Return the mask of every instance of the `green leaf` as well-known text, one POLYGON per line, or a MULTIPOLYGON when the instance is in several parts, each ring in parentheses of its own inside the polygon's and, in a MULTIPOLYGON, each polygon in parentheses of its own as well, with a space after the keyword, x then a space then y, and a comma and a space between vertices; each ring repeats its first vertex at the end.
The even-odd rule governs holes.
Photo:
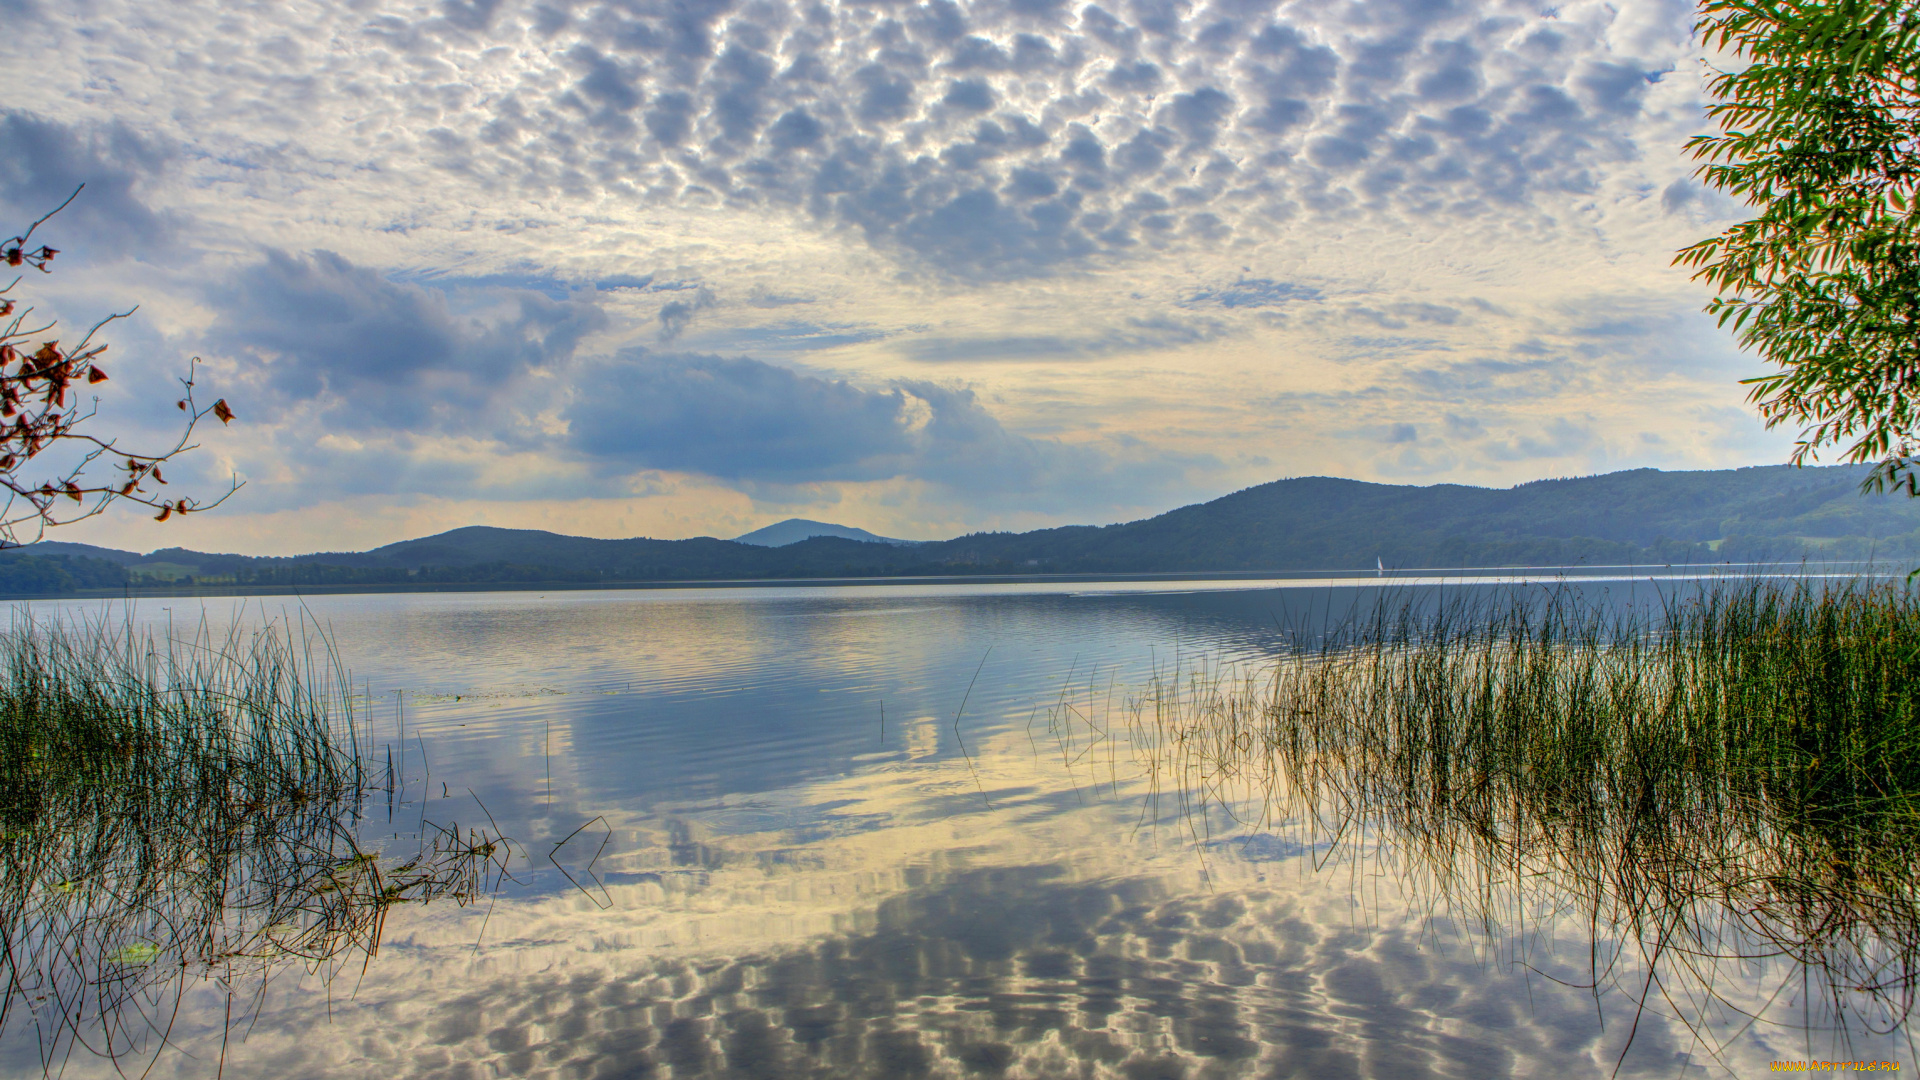
POLYGON ((142 966, 150 964, 160 956, 160 948, 151 942, 140 941, 123 946, 105 959, 110 963, 126 966, 142 966))

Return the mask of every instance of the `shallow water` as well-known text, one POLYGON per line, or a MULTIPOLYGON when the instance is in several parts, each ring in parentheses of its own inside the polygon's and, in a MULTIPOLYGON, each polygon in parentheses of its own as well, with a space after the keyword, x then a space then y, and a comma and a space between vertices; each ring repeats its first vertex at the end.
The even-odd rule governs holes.
MULTIPOLYGON (((1718 969, 1711 991, 1647 978, 1638 948, 1593 940, 1574 910, 1537 891, 1464 908, 1379 837, 1329 838, 1292 821, 1232 821, 1205 777, 1165 774, 1150 732, 1128 725, 1126 703, 1155 674, 1254 666, 1386 595, 1397 601, 1571 587, 1611 604, 1656 604, 1691 586, 1625 572, 1480 584, 1368 581, 995 585, 331 596, 305 601, 142 602, 132 620, 173 630, 292 616, 326 627, 360 689, 396 790, 369 806, 364 841, 403 858, 435 824, 486 825, 514 838, 510 880, 487 903, 395 908, 375 957, 278 970, 263 989, 189 977, 155 1006, 167 1028, 127 1068, 157 1076, 1157 1076, 1702 1075, 1766 1071, 1771 1060, 1886 1060, 1918 1065, 1902 1023, 1830 1023, 1792 967, 1771 960, 1718 969)), ((0 1068, 39 1076, 41 1036, 17 1023, 0 1034, 0 1068)), ((66 1076, 112 1073, 83 1049, 62 1056, 66 1076)), ((101 617, 99 604, 41 604, 34 617, 101 617)))

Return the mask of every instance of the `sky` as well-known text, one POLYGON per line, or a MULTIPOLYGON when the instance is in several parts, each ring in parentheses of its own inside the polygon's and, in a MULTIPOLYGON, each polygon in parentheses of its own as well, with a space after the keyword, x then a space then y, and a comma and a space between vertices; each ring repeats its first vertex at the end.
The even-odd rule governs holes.
POLYGON ((57 540, 268 554, 357 549, 474 524, 610 537, 730 536, 795 515, 911 538, 1135 519, 1291 475, 1491 486, 1630 468, 1718 468, 1784 462, 1793 432, 1763 430, 1737 382, 1764 370, 1699 310, 1709 295, 1671 262, 1674 251, 1743 217, 1744 208, 1696 184, 1682 144, 1705 129, 1704 57, 1686 3, 1182 0, 447 0, 431 1, 0 0, 11 82, 0 120, 0 210, 13 230, 88 186, 40 235, 63 254, 16 289, 71 337, 115 312, 97 425, 134 445, 162 445, 177 434, 177 378, 192 368, 201 402, 224 396, 238 415, 169 469, 173 491, 211 497, 244 482, 218 510, 164 523, 127 509, 58 531, 57 540))

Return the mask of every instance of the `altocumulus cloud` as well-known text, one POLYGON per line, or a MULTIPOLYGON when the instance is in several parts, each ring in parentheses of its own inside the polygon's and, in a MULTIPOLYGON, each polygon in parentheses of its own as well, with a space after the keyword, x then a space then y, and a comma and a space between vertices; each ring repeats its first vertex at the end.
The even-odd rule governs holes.
MULTIPOLYGON (((1615 51, 1603 25, 1542 18, 1535 4, 1381 0, 1363 5, 1304 5, 1245 0, 1187 3, 805 5, 625 1, 550 5, 532 31, 566 63, 567 81, 549 91, 528 84, 490 99, 487 120, 462 137, 462 153, 525 181, 550 184, 561 167, 587 168, 658 200, 783 205, 959 275, 1008 278, 1195 236, 1214 241, 1306 210, 1471 216, 1526 204, 1536 192, 1585 192, 1597 165, 1633 156, 1631 127, 1658 64, 1615 51)), ((529 33, 504 3, 489 30, 496 41, 529 33)), ((1663 12, 1670 40, 1683 38, 1684 11, 1663 12)))
POLYGON ((1289 432, 1157 420, 1152 437, 1196 450, 1190 457, 1108 436, 1132 418, 1123 406, 1048 413, 1048 432, 1092 416, 1081 435, 1057 441, 1008 431, 993 400, 950 385, 855 374, 848 383, 761 361, 690 351, 785 353, 894 339, 826 362, 853 372, 863 363, 1008 361, 988 390, 1053 393, 1064 359, 1101 362, 1185 347, 1196 366, 1260 350, 1271 333, 1347 366, 1362 393, 1393 401, 1352 423, 1411 425, 1410 449, 1439 437, 1438 411, 1477 394, 1489 414, 1619 384, 1617 335, 1593 346, 1542 331, 1546 353, 1526 352, 1515 318, 1438 287, 1397 296, 1347 253, 1293 242, 1327 235, 1469 237, 1473 257, 1589 233, 1586 213, 1634 228, 1639 207, 1693 225, 1720 211, 1678 175, 1677 134, 1696 121, 1697 92, 1663 74, 1690 66, 1689 5, 1678 0, 1375 0, 1327 5, 1298 0, 421 0, 235 8, 218 0, 180 0, 158 21, 139 0, 87 0, 11 25, 14 55, 69 58, 0 113, 0 198, 15 207, 44 202, 85 176, 106 235, 207 251, 175 284, 207 302, 206 346, 254 386, 247 413, 300 447, 325 430, 373 448, 439 441, 514 473, 563 462, 611 487, 646 469, 704 474, 741 488, 914 479, 964 493, 975 508, 1012 500, 1066 515, 1065 491, 1139 507, 1251 434, 1268 454, 1313 445, 1313 417, 1289 432), (938 325, 907 324, 903 307, 937 294, 982 297, 938 325), (749 326, 752 312, 806 303, 810 319, 749 326), (995 284, 1050 276, 1045 288, 1014 287, 1027 307, 993 303, 995 284), (1138 280, 1132 304, 1097 302, 1101 288, 1138 280), (229 252, 260 252, 229 273, 229 252))
POLYGON ((298 37, 270 16, 181 16, 156 26, 126 0, 100 0, 87 14, 48 12, 51 45, 92 55, 248 56, 211 80, 171 78, 161 97, 217 138, 234 164, 336 177, 341 162, 358 162, 373 191, 397 164, 433 169, 465 190, 608 196, 632 204, 784 209, 924 266, 975 279, 1017 278, 1184 243, 1262 238, 1301 213, 1432 221, 1508 215, 1538 200, 1593 192, 1599 175, 1639 154, 1647 90, 1685 54, 1689 5, 1661 2, 1623 8, 1577 0, 1546 10, 1529 0, 1382 0, 1338 5, 1246 0, 821 4, 791 0, 530 0, 304 11, 298 37))

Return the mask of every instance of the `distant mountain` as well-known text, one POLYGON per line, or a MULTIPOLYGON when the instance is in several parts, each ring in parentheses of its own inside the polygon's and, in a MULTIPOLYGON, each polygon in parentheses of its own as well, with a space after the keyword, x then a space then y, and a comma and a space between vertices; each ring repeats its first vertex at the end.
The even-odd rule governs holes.
POLYGON ((734 538, 733 542, 766 547, 782 547, 820 536, 835 537, 863 542, 897 545, 912 545, 919 542, 879 536, 863 529, 797 518, 791 518, 734 538))
POLYGON ((59 556, 99 559, 121 565, 144 561, 148 558, 137 553, 79 543, 56 541, 43 541, 18 550, 38 557, 59 556))
POLYGON ((1458 485, 1404 486, 1321 477, 1281 480, 1139 521, 1105 526, 1073 526, 1022 533, 980 533, 911 545, 824 523, 790 520, 735 540, 598 539, 476 526, 360 551, 263 558, 168 549, 142 554, 53 541, 0 553, 0 591, 16 595, 110 589, 169 582, 191 586, 447 586, 550 582, 614 584, 677 580, 1042 573, 1209 572, 1414 568, 1704 562, 1809 558, 1920 560, 1920 499, 1859 493, 1864 467, 1774 467, 1675 473, 1646 469, 1492 489, 1458 485), (792 532, 833 529, 852 534, 785 539, 792 532))
POLYGON ((1273 482, 1137 522, 1100 528, 1072 527, 1025 534, 986 534, 947 542, 943 554, 953 558, 962 549, 983 562, 1036 557, 1086 570, 1145 570, 1367 568, 1378 559, 1391 568, 1687 561, 1810 556, 1848 558, 1920 555, 1920 499, 1859 493, 1864 467, 1795 468, 1774 466, 1718 471, 1676 472, 1642 469, 1581 478, 1538 481, 1500 490, 1448 484, 1414 488, 1316 476, 1273 482))

